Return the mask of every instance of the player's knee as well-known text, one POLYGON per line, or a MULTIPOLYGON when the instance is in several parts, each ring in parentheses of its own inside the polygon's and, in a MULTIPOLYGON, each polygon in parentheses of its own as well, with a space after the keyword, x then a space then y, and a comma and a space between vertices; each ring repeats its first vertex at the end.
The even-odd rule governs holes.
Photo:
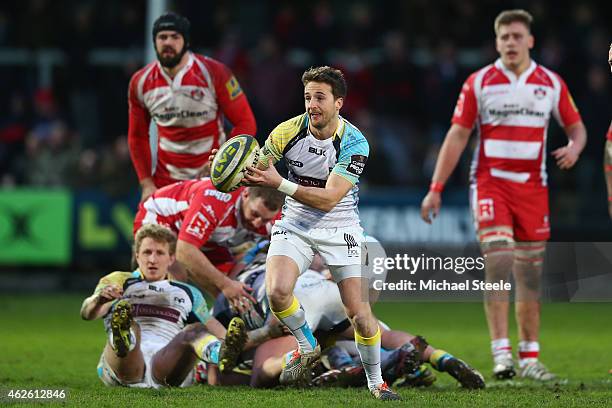
POLYGON ((293 296, 292 287, 281 282, 276 281, 274 282, 270 282, 267 288, 267 295, 271 305, 272 309, 277 311, 281 310, 286 306, 291 303, 293 296))
POLYGON ((523 288, 533 292, 538 292, 540 288, 542 269, 545 251, 545 243, 519 243, 515 252, 515 257, 514 274, 515 280, 519 289, 523 288))
POLYGON ((206 331, 203 327, 197 324, 187 325, 176 337, 183 345, 189 345, 194 343, 199 337, 203 335, 206 331))
POLYGON ((514 257, 513 252, 515 243, 513 238, 511 229, 504 227, 496 227, 479 232, 479 239, 482 253, 485 259, 485 276, 488 281, 497 281, 507 279, 510 273, 514 257))

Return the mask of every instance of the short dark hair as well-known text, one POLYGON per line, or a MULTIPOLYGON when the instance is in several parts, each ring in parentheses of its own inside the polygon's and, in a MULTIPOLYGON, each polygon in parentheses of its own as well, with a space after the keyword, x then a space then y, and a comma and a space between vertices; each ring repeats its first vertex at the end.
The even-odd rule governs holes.
POLYGON ((252 186, 253 187, 248 187, 249 197, 254 198, 261 198, 264 204, 269 210, 276 211, 280 209, 283 205, 285 201, 285 194, 273 188, 252 186))
POLYGON ((304 86, 310 82, 320 82, 328 84, 331 86, 334 98, 345 98, 347 93, 347 85, 342 71, 328 66, 322 66, 318 67, 312 67, 305 71, 302 76, 302 81, 304 86))
POLYGON ((525 25, 530 32, 531 30, 531 25, 533 21, 532 15, 528 12, 522 9, 503 10, 496 18, 494 24, 494 29, 497 36, 500 26, 504 25, 508 25, 512 23, 517 22, 521 23, 525 25))

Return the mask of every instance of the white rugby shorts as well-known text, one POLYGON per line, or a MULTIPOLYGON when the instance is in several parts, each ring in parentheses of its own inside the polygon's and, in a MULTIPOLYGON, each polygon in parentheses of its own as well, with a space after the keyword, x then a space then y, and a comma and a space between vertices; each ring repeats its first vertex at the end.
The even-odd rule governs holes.
POLYGON ((358 225, 348 227, 326 228, 315 228, 305 231, 280 220, 273 226, 271 233, 271 241, 267 257, 280 255, 289 257, 296 262, 300 274, 307 270, 312 262, 315 253, 319 253, 329 267, 334 281, 339 282, 345 279, 355 277, 362 277, 361 258, 361 247, 364 240, 363 229, 358 225))

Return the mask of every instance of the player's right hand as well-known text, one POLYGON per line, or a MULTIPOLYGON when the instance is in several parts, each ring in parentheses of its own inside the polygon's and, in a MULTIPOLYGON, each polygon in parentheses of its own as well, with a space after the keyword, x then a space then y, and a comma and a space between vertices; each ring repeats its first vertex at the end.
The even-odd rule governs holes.
POLYGON ((108 302, 121 297, 123 293, 123 289, 117 285, 109 284, 101 289, 98 295, 98 304, 104 304, 108 302))
POLYGON ((251 287, 242 282, 228 279, 226 285, 222 288, 222 292, 228 301, 231 307, 239 313, 244 313, 256 302, 255 298, 249 293, 253 290, 251 287))
POLYGON ((438 214, 440 210, 441 204, 441 194, 430 190, 423 200, 421 206, 421 217, 426 223, 431 224, 433 220, 438 214))

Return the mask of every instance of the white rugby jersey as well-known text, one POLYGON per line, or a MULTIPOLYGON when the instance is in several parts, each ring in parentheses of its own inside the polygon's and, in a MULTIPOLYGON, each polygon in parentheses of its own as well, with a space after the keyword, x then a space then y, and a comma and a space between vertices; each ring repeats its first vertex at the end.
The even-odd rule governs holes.
POLYGON ((313 228, 347 227, 359 224, 358 203, 358 180, 364 169, 369 153, 369 145, 362 132, 341 116, 334 137, 324 140, 319 140, 312 135, 308 127, 309 116, 305 113, 280 124, 272 131, 261 150, 260 163, 267 164, 270 157, 276 162, 284 157, 289 171, 289 180, 303 186, 324 188, 330 173, 339 175, 350 181, 354 186, 331 211, 327 212, 310 207, 297 201, 288 195, 282 211, 282 221, 306 230, 313 228))
MULTIPOLYGON (((160 281, 150 282, 144 280, 140 272, 137 270, 133 272, 114 272, 101 278, 96 288, 96 292, 100 291, 105 285, 114 284, 123 288, 122 300, 127 300, 132 306, 132 311, 135 322, 141 327, 141 343, 149 341, 168 343, 188 324, 197 322, 206 323, 211 317, 205 300, 201 292, 193 286, 180 282, 165 279, 160 281)), ((109 328, 112 308, 105 317, 105 327, 109 328)))
POLYGON ((464 84, 455 108, 452 123, 471 129, 476 126, 479 137, 479 141, 473 157, 471 172, 471 182, 478 182, 492 178, 499 178, 534 185, 547 185, 546 162, 546 134, 551 113, 563 128, 579 122, 581 118, 565 83, 559 75, 532 61, 530 67, 518 77, 504 66, 499 58, 494 64, 487 66, 472 74, 464 84))

